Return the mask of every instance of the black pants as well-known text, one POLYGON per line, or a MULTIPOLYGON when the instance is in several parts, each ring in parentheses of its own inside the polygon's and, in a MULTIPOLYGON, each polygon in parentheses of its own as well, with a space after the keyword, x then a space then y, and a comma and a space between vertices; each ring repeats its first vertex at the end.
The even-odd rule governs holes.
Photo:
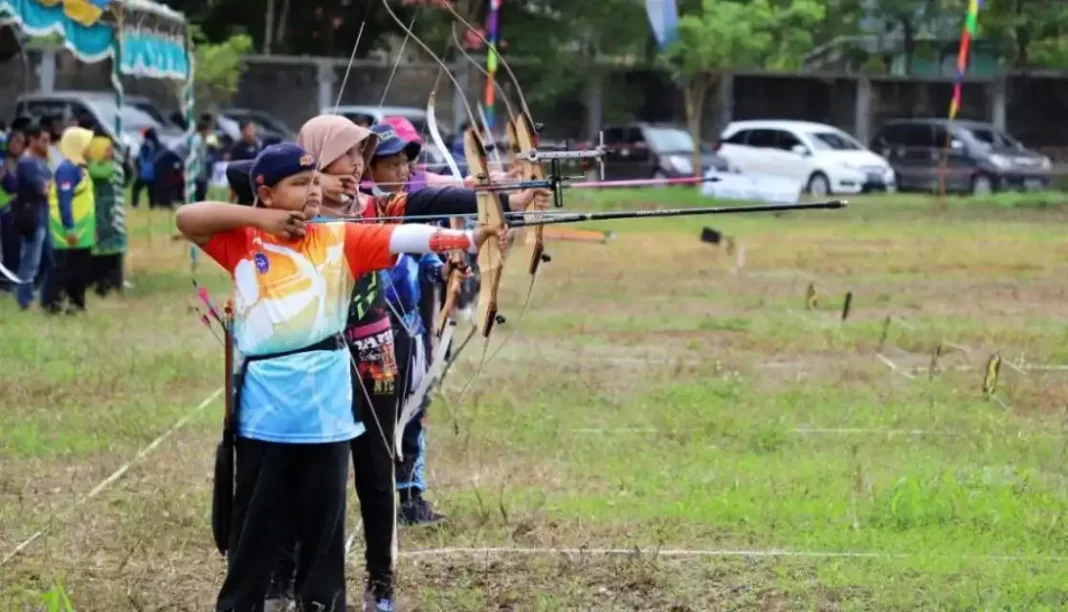
MULTIPOLYGON (((206 200, 208 191, 209 182, 205 179, 198 179, 195 183, 195 201, 202 201, 206 200)), ((206 163, 206 159, 205 161, 201 163, 206 163)))
POLYGON ((360 504, 365 543, 365 558, 369 589, 375 597, 392 597, 395 579, 394 574, 397 550, 396 503, 393 441, 400 408, 396 399, 396 390, 399 384, 393 334, 388 330, 379 334, 367 346, 351 346, 359 371, 359 377, 353 376, 353 393, 356 416, 365 426, 367 433, 351 441, 355 487, 360 504))
POLYGON ((217 601, 216 612, 262 612, 275 554, 285 533, 295 533, 300 541, 294 590, 303 610, 342 611, 346 609, 344 530, 349 443, 317 444, 279 444, 239 438, 236 444, 236 480, 227 574, 217 601))
POLYGON ((132 205, 135 209, 139 206, 141 190, 147 191, 147 195, 149 208, 154 208, 158 205, 156 184, 154 180, 148 181, 138 178, 134 183, 132 189, 132 205))
POLYGON ((63 249, 57 248, 52 250, 54 261, 50 280, 44 286, 44 293, 42 301, 44 309, 51 312, 58 312, 61 308, 65 297, 73 308, 79 310, 85 310, 86 305, 85 298, 86 288, 90 278, 92 267, 92 258, 91 249, 63 249))
POLYGON ((121 293, 123 289, 123 256, 120 252, 116 254, 96 255, 92 256, 92 270, 91 279, 97 294, 102 297, 113 291, 121 293))
MULTIPOLYGON (((395 396, 397 368, 392 333, 388 330, 351 343, 350 348, 356 366, 352 377, 353 407, 356 418, 364 424, 366 432, 350 442, 356 492, 359 499, 365 545, 365 558, 368 588, 375 597, 392 597, 395 583, 394 572, 397 551, 396 534, 396 500, 393 459, 393 436, 399 410, 395 396)), ((277 557, 271 579, 271 595, 289 594, 291 576, 301 573, 300 560, 296 552, 304 545, 291 534, 276 553, 277 557)))

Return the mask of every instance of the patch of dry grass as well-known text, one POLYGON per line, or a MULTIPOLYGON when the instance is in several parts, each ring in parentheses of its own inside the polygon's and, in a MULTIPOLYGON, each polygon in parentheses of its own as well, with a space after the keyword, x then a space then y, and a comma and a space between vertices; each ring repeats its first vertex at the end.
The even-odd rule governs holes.
MULTIPOLYGON (((502 312, 511 319, 487 350, 493 356, 461 406, 456 395, 477 369, 483 350, 473 342, 432 408, 429 477, 437 503, 451 518, 441 529, 403 531, 402 604, 420 610, 707 609, 1056 609, 1068 604, 1060 555, 1068 543, 1065 456, 1068 372, 1003 368, 997 397, 988 400, 979 389, 985 360, 995 350, 1008 360, 1067 362, 1061 316, 1068 246, 1057 230, 1062 208, 1022 209, 996 202, 969 209, 956 201, 942 214, 916 199, 875 198, 837 214, 613 224, 619 236, 607 245, 551 243, 554 261, 543 268, 525 318, 517 319, 528 289, 522 262, 511 262, 501 292, 502 312), (883 557, 666 557, 650 552, 659 548, 865 552, 883 557), (424 553, 453 547, 642 548, 641 554, 424 553), (744 244, 745 264, 697 238, 702 225, 713 225, 744 244), (850 319, 840 321, 841 300, 848 290, 855 296, 850 319), (811 282, 819 293, 817 309, 806 309, 805 293, 811 282), (944 348, 934 375, 928 369, 937 345, 944 348)), ((134 212, 133 289, 120 299, 94 300, 85 318, 50 319, 0 300, 0 558, 38 529, 48 533, 0 568, 0 610, 22 605, 61 582, 78 610, 201 610, 209 607, 224 571, 208 529, 209 465, 221 415, 221 402, 210 407, 90 501, 75 503, 221 384, 220 344, 195 320, 186 246, 170 240, 167 215, 134 212)), ((648 193, 605 194, 594 206, 647 204, 648 193)), ((361 554, 350 556, 350 600, 359 600, 361 554)), ((199 273, 220 296, 226 279, 204 260, 199 273)), ((683 191, 657 192, 665 205, 692 199, 683 191)))

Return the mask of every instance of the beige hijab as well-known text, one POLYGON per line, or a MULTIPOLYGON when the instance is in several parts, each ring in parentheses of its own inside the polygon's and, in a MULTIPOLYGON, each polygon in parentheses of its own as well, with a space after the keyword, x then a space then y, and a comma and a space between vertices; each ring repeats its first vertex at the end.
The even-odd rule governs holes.
POLYGON ((360 126, 343 116, 326 114, 316 116, 305 123, 301 128, 297 137, 297 144, 317 158, 321 168, 325 168, 341 157, 354 146, 365 141, 364 154, 365 167, 368 167, 378 143, 378 137, 369 130, 360 126))
MULTIPOLYGON (((364 151, 364 168, 368 168, 378 142, 378 136, 369 130, 358 125, 347 118, 339 115, 323 114, 312 118, 301 127, 297 137, 297 144, 317 158, 320 169, 325 168, 344 155, 347 151, 361 142, 365 142, 364 151)), ((359 210, 349 210, 363 208, 356 202, 335 202, 324 196, 324 208, 328 211, 340 214, 348 214, 359 210)))

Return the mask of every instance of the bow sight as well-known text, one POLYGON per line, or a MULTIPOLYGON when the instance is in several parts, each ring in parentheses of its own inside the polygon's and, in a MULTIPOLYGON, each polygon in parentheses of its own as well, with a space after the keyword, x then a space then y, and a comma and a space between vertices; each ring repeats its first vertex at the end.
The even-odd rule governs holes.
MULTIPOLYGON (((515 153, 515 159, 534 163, 549 163, 549 176, 543 181, 528 181, 521 184, 534 188, 546 188, 552 190, 554 207, 563 208, 563 197, 562 190, 566 185, 565 181, 584 179, 584 176, 563 176, 561 162, 581 160, 596 160, 598 167, 599 180, 605 181, 605 155, 604 134, 602 130, 599 135, 599 143, 597 147, 591 150, 579 150, 544 148, 536 148, 528 150, 522 150, 515 153)), ((535 130, 540 132, 542 124, 535 124, 535 130)))

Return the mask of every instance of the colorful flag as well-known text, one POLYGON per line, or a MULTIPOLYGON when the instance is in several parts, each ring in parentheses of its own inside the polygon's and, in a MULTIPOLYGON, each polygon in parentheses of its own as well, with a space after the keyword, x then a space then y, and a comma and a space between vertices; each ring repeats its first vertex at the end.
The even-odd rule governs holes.
POLYGON ((487 18, 487 39, 490 43, 487 52, 487 71, 488 75, 485 88, 485 97, 486 121, 488 129, 493 129, 495 113, 495 89, 494 82, 498 64, 497 47, 499 36, 499 10, 503 0, 491 0, 489 14, 487 18))
POLYGON ((976 34, 978 12, 982 5, 982 0, 970 0, 965 18, 960 41, 954 85, 949 112, 949 120, 954 120, 961 107, 962 86, 968 63, 971 43, 976 34))

